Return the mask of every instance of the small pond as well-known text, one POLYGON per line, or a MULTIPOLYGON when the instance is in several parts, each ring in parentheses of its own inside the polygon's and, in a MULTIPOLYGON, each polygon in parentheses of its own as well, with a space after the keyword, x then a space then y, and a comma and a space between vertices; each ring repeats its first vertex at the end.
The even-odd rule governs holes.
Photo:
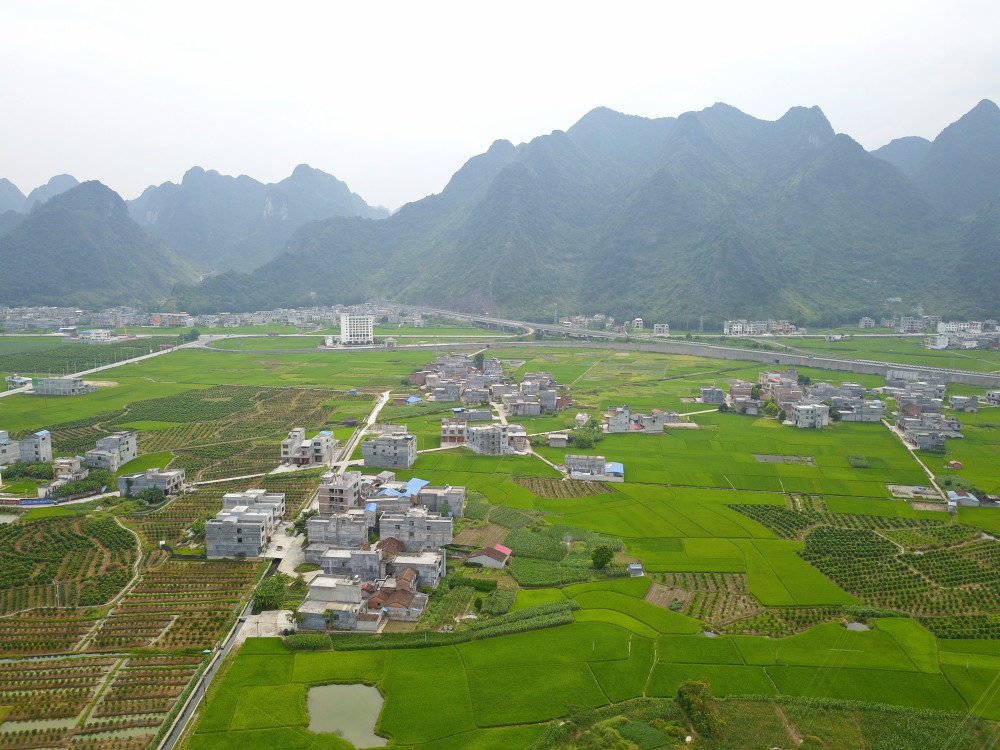
POLYGON ((867 631, 871 629, 867 624, 860 622, 850 622, 845 626, 848 630, 857 631, 867 631))
POLYGON ((704 637, 714 638, 718 636, 718 635, 719 634, 714 631, 710 630, 703 631, 703 633, 704 637))
POLYGON ((12 523, 20 517, 16 514, 7 514, 0 511, 0 524, 12 523))
POLYGON ((361 684, 336 684, 313 687, 308 690, 307 705, 310 722, 308 728, 313 733, 333 733, 357 747, 378 747, 387 745, 387 739, 374 734, 375 725, 384 702, 382 695, 376 688, 361 684))

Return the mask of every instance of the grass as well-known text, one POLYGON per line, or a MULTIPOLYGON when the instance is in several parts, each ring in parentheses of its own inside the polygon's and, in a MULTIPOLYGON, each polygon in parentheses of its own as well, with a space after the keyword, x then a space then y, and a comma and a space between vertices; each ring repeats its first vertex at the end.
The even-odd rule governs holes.
POLYGON ((116 473, 116 477, 125 474, 140 473, 152 468, 158 468, 162 469, 166 467, 174 457, 172 452, 168 451, 162 451, 141 455, 120 467, 116 473))

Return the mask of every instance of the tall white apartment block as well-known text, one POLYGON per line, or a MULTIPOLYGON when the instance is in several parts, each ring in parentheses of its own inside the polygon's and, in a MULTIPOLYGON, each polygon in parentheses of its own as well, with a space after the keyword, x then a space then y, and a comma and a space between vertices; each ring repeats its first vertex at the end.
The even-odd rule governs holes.
POLYGON ((373 330, 374 326, 374 317, 365 315, 354 315, 341 313, 340 333, 341 345, 357 345, 372 344, 374 340, 373 330))

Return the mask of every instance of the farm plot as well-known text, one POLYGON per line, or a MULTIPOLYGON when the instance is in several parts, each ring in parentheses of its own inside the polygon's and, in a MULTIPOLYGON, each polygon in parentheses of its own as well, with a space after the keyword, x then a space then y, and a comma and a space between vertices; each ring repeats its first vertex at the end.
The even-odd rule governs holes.
MULTIPOLYGON (((797 554, 830 579, 867 603, 894 608, 925 618, 923 622, 942 637, 960 637, 971 628, 977 635, 1000 633, 994 622, 999 614, 997 574, 1000 570, 1000 544, 990 538, 970 542, 979 535, 973 527, 920 517, 862 515, 758 506, 733 506, 784 536, 804 536, 805 544, 797 554)), ((779 542, 761 542, 771 546, 767 557, 784 566, 791 560, 790 549, 772 548, 779 542)), ((925 515, 911 511, 907 515, 925 515)))
POLYGON ((0 525, 0 615, 38 607, 92 606, 105 603, 122 590, 132 575, 132 566, 137 555, 135 538, 110 518, 57 518, 0 525))
POLYGON ((144 573, 141 580, 124 596, 94 635, 89 648, 103 651, 152 646, 164 650, 212 647, 223 633, 240 601, 248 596, 259 566, 250 563, 228 562, 201 562, 195 563, 168 561, 158 568, 144 573))

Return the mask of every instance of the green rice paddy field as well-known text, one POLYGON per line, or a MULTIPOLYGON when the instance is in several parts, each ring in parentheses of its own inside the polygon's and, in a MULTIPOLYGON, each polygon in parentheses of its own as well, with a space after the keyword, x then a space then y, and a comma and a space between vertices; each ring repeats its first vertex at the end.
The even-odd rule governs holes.
POLYGON ((940 641, 908 618, 879 619, 870 631, 854 632, 832 622, 784 639, 743 636, 706 638, 699 622, 642 601, 648 579, 586 584, 548 591, 547 597, 573 597, 582 607, 572 625, 443 647, 381 651, 291 652, 277 640, 249 639, 214 691, 187 746, 192 749, 285 745, 304 748, 340 747, 333 737, 309 733, 305 697, 308 685, 335 682, 362 682, 377 685, 387 699, 376 727, 395 747, 436 747, 529 747, 548 721, 582 708, 603 706, 637 697, 671 697, 683 680, 709 678, 716 696, 779 695, 875 702, 897 706, 965 712, 972 709, 987 718, 1000 719, 1000 699, 993 683, 1000 665, 1000 642, 940 641))
MULTIPOLYGON (((684 679, 709 677, 716 696, 779 695, 852 700, 976 713, 1000 721, 1000 642, 936 638, 914 618, 871 618, 871 631, 853 632, 833 621, 781 638, 746 635, 705 636, 706 623, 646 600, 650 577, 520 590, 513 608, 571 599, 580 605, 572 625, 442 647, 382 651, 294 653, 276 640, 250 639, 214 688, 187 748, 281 747, 314 749, 347 747, 339 737, 309 733, 305 697, 309 684, 359 681, 377 685, 387 699, 377 727, 395 746, 428 748, 529 747, 551 719, 636 697, 671 697, 684 679)), ((597 418, 606 406, 628 403, 635 410, 658 408, 689 412, 693 428, 671 429, 661 435, 609 435, 586 452, 624 463, 626 481, 601 494, 560 498, 559 483, 530 484, 562 476, 537 456, 489 457, 460 449, 427 451, 397 477, 464 486, 527 523, 560 524, 621 539, 625 556, 641 560, 648 574, 736 574, 759 612, 845 607, 860 603, 798 554, 805 542, 767 527, 729 505, 816 508, 827 514, 947 521, 946 513, 918 510, 890 497, 885 484, 926 484, 926 475, 911 453, 882 425, 837 423, 825 430, 800 430, 768 420, 711 412, 690 400, 702 385, 756 377, 761 365, 632 352, 506 347, 493 350, 515 372, 549 371, 570 388, 575 407, 563 415, 524 421, 531 433, 561 428, 580 409, 597 418)), ((20 395, 0 400, 0 429, 25 430, 94 417, 127 404, 221 384, 359 390, 367 396, 322 401, 322 417, 365 416, 377 391, 412 392, 401 380, 435 356, 428 352, 323 352, 296 354, 182 350, 100 374, 101 380, 115 383, 86 396, 63 400, 20 395)), ((954 472, 988 490, 1000 486, 1000 441, 985 409, 943 456, 922 456, 935 473, 951 458, 964 464, 954 472)), ((423 450, 439 447, 438 424, 450 405, 424 404, 417 407, 387 407, 379 420, 407 424, 423 450)), ((962 508, 958 521, 1000 534, 1000 513, 990 508, 962 508)), ((165 433, 186 421, 154 413, 133 426, 151 434, 165 433)), ((139 458, 134 468, 158 464, 170 451, 159 447, 139 458)), ((568 451, 541 447, 537 454, 557 465, 568 451)), ((846 375, 812 370, 809 377, 840 382, 846 375)))

